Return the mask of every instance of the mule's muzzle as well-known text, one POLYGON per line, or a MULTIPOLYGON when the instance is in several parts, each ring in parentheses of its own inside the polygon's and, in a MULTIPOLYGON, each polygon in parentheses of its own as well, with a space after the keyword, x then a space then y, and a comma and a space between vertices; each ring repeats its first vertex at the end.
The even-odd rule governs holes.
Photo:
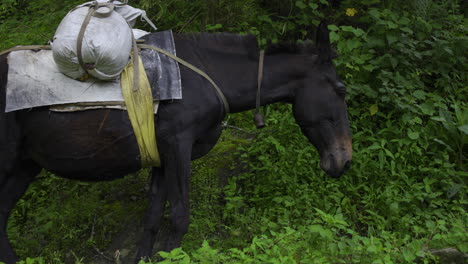
POLYGON ((330 177, 337 178, 341 176, 351 168, 352 158, 352 152, 351 148, 340 148, 333 151, 327 153, 321 156, 320 166, 330 177))

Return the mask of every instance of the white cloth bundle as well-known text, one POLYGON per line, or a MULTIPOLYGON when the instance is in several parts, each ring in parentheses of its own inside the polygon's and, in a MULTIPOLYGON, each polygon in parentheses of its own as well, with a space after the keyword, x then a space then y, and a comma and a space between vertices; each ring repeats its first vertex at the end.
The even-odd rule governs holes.
MULTIPOLYGON (((59 70, 64 74, 74 79, 78 79, 87 73, 100 80, 110 80, 118 78, 122 70, 127 64, 129 60, 132 47, 132 27, 139 16, 146 20, 152 27, 156 29, 146 16, 145 11, 129 6, 118 1, 107 1, 99 0, 94 2, 88 2, 75 8, 67 14, 58 27, 53 40, 51 44, 53 53, 53 57, 59 70), (115 8, 107 17, 92 16, 85 30, 81 48, 83 63, 91 66, 86 70, 81 67, 77 55, 77 44, 78 36, 84 20, 88 13, 89 7, 97 2, 103 3, 108 2, 114 4, 115 8)), ((96 13, 108 11, 107 7, 101 7, 96 10, 96 13)))

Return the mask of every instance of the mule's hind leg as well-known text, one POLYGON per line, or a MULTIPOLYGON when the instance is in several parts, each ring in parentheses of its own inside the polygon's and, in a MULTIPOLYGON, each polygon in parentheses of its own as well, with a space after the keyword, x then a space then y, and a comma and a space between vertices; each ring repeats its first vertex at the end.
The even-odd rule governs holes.
POLYGON ((144 220, 144 229, 143 233, 142 238, 138 246, 137 262, 142 259, 147 260, 148 257, 152 256, 152 251, 156 236, 159 230, 164 213, 165 205, 167 198, 167 187, 165 184, 165 179, 164 170, 160 168, 153 168, 152 175, 149 198, 149 203, 146 214, 144 220))
POLYGON ((34 162, 22 162, 20 166, 19 162, 10 172, 0 172, 0 262, 4 262, 7 264, 14 264, 18 259, 7 237, 6 229, 7 225, 7 221, 10 214, 16 203, 24 193, 30 183, 40 170, 40 169, 34 162))

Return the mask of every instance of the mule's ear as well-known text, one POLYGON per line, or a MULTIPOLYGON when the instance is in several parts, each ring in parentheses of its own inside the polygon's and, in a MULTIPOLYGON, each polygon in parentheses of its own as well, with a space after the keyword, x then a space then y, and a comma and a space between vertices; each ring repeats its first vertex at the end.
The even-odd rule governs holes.
POLYGON ((332 52, 329 35, 328 24, 327 22, 323 21, 319 24, 317 31, 316 38, 316 45, 320 61, 323 62, 331 61, 332 57, 332 52))

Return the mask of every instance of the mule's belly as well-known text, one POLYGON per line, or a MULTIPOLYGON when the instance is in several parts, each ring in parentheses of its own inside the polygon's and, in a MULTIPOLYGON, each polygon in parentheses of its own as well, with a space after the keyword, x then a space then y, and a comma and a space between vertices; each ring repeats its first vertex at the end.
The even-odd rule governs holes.
POLYGON ((63 177, 82 180, 92 181, 113 180, 140 169, 140 159, 138 147, 126 112, 118 110, 92 110, 83 112, 69 113, 57 113, 46 111, 37 111, 21 114, 22 129, 25 139, 22 148, 24 155, 30 158, 43 167, 63 177))
MULTIPOLYGON (((132 153, 131 148, 125 148, 130 145, 125 142, 119 142, 111 143, 111 145, 99 144, 92 146, 84 146, 79 150, 71 148, 71 144, 61 141, 56 141, 47 147, 34 146, 27 149, 28 156, 42 167, 62 177, 80 180, 93 181, 113 180, 124 176, 129 173, 137 171, 140 167, 139 152, 132 153)), ((92 143, 92 138, 87 139, 82 137, 84 143, 92 143)))

